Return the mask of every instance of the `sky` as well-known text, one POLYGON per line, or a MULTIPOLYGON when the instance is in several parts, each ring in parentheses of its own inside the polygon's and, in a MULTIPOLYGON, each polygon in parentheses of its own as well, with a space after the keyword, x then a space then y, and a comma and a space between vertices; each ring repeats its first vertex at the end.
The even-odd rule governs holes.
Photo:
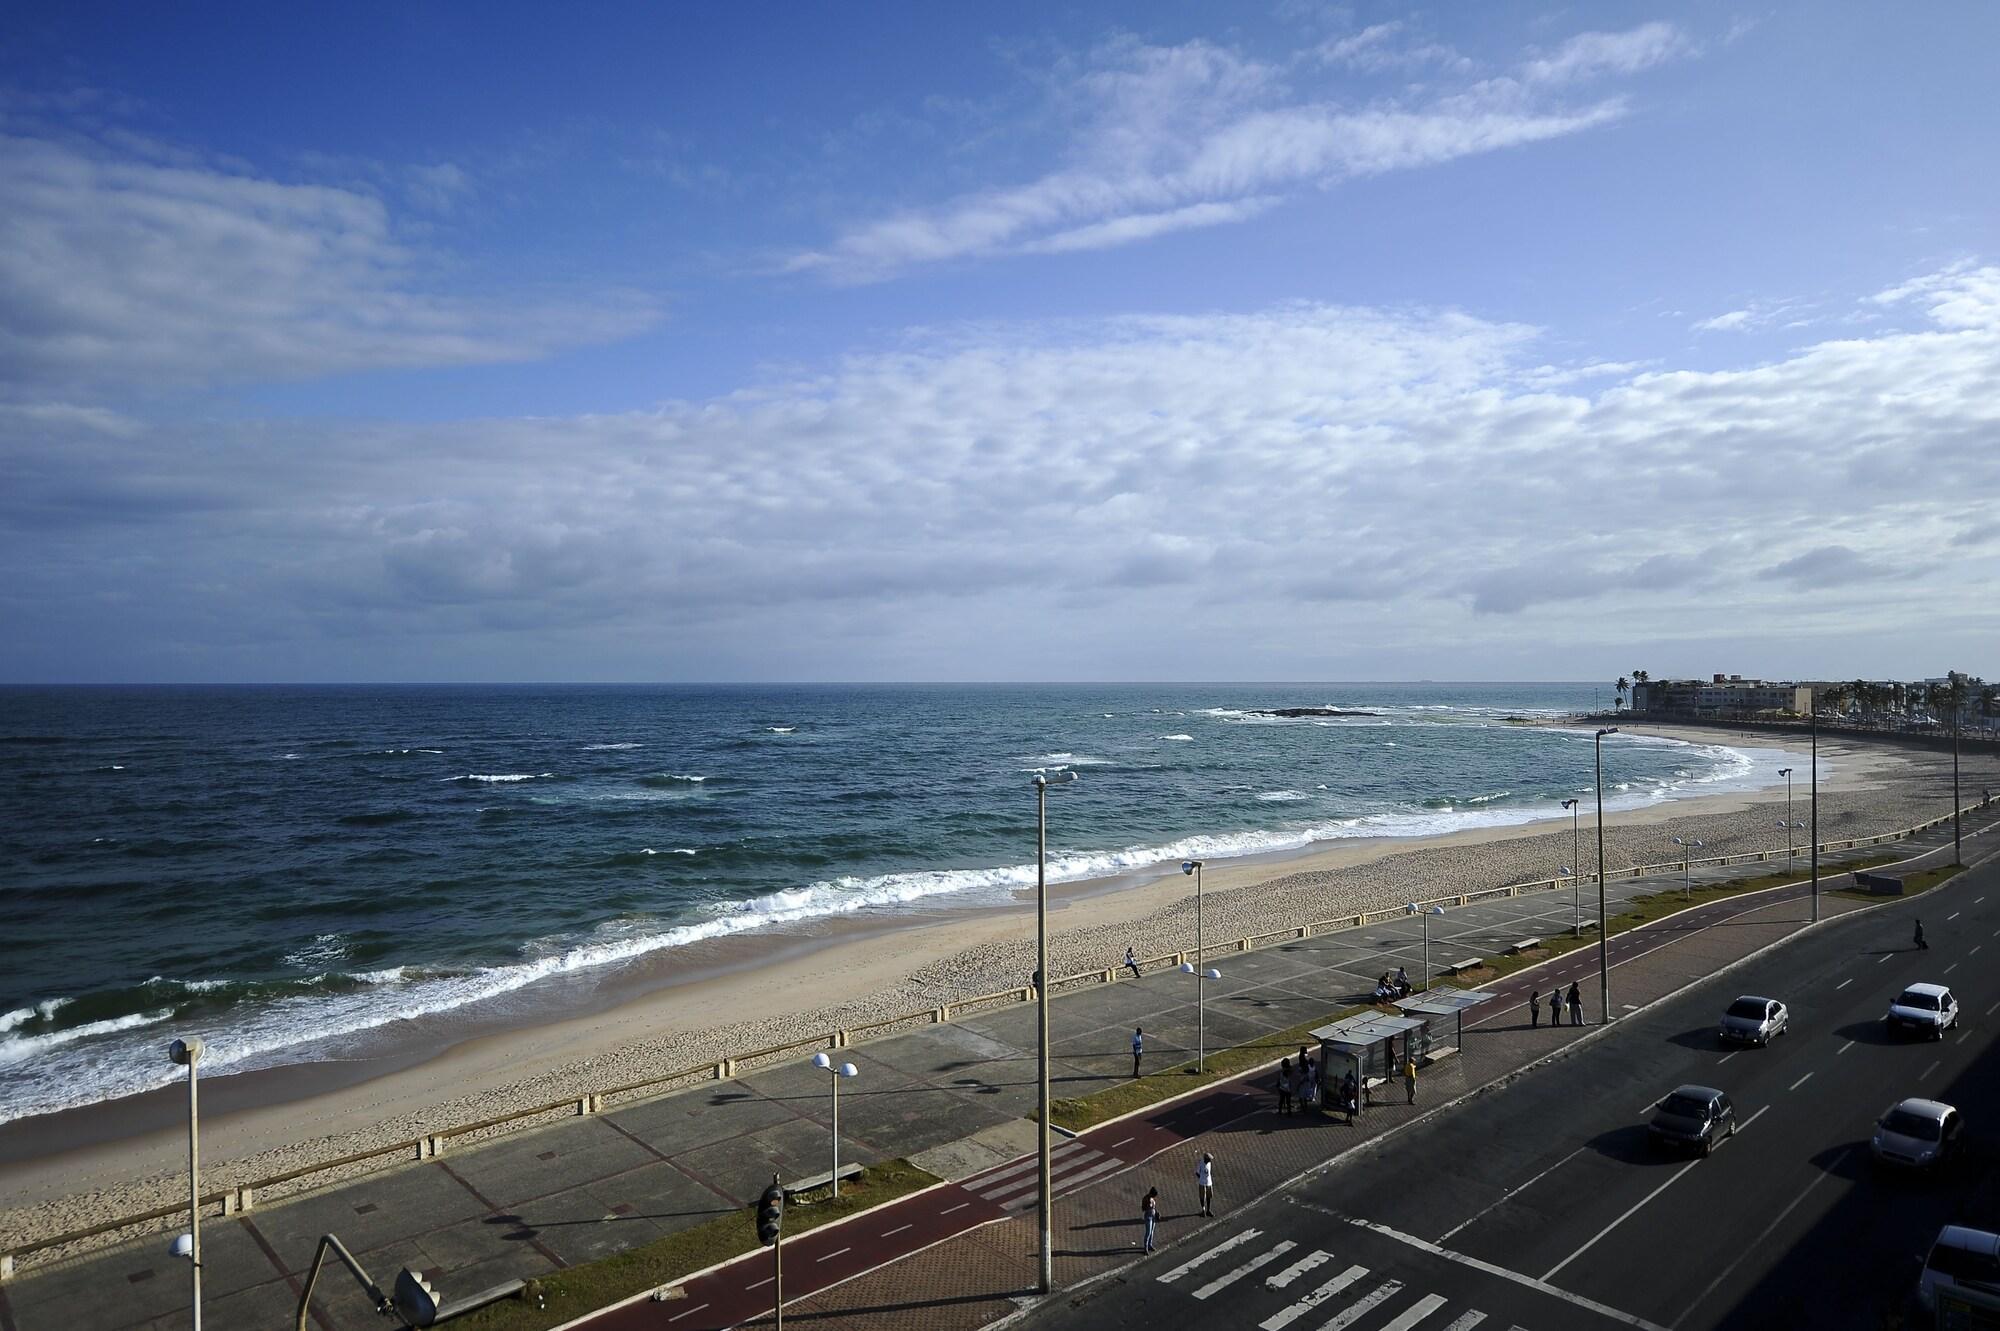
POLYGON ((2000 102, 1992 90, 2000 6, 1226 5, 536 4, 102 5, 16 7, 0 37, 0 682, 1610 679, 1620 674, 1857 678, 2000 672, 2000 102))

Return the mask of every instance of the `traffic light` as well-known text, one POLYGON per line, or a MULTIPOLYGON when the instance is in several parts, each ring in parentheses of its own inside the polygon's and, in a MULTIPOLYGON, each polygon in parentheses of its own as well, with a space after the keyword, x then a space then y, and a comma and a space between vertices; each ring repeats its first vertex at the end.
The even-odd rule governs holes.
POLYGON ((780 1236, 784 1204, 784 1192, 775 1174, 772 1183, 763 1193, 758 1206, 757 1223, 759 1240, 766 1246, 777 1244, 780 1236))

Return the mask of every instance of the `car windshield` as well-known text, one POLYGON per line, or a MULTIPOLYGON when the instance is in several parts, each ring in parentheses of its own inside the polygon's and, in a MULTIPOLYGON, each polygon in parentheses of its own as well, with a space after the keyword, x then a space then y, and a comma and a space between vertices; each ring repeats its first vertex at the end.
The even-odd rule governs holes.
POLYGON ((1660 1107, 1663 1114, 1699 1119, 1705 1118, 1708 1113, 1708 1102, 1692 1096, 1675 1093, 1666 1098, 1660 1107))
POLYGON ((1928 1011, 1938 1011, 1938 1000, 1934 995, 1914 990, 1903 992, 1897 1001, 1899 1006, 1928 1011))
POLYGON ((1726 1014, 1730 1017, 1761 1021, 1768 1015, 1764 1000, 1740 999, 1731 1005, 1726 1014))
POLYGON ((1883 1126, 1889 1132, 1924 1141, 1937 1141, 1940 1136, 1940 1122, 1936 1119, 1899 1108, 1891 1111, 1884 1119, 1883 1126))

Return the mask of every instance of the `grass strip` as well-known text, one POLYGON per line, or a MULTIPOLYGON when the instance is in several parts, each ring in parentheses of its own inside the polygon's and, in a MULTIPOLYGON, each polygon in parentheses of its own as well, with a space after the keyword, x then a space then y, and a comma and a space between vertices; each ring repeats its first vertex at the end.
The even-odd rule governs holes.
MULTIPOLYGON (((1899 875, 1903 885, 1902 897, 1913 896, 1929 890, 1962 872, 1966 865, 1947 865, 1937 868, 1899 875)), ((1832 895, 1863 901, 1885 901, 1899 899, 1858 888, 1850 887, 1833 890, 1832 895)))
MULTIPOLYGON (((1208 1084, 1223 1081, 1292 1053, 1301 1045, 1314 1046, 1310 1031, 1332 1022, 1376 1008, 1355 1004, 1242 1045, 1212 1051, 1206 1059, 1207 1071, 1199 1074, 1191 1061, 1081 1097, 1053 1100, 1050 1110, 1054 1124, 1078 1132, 1208 1084)), ((1704 903, 1732 898, 1798 881, 1797 872, 1787 870, 1744 879, 1698 885, 1691 893, 1669 890, 1632 898, 1622 911, 1608 920, 1609 933, 1615 936, 1704 903)), ((1539 945, 1520 954, 1487 959, 1483 965, 1453 977, 1456 985, 1484 984, 1597 942, 1594 929, 1579 938, 1566 933, 1543 939, 1539 945)), ((1888 864, 1898 857, 1886 854, 1842 865, 1841 874, 1888 864)), ((1908 885, 1939 870, 1906 878, 1906 892, 1920 890, 1908 885)))
MULTIPOLYGON (((568 1268, 537 1280, 541 1307, 533 1297, 506 1300, 452 1321, 452 1326, 470 1331, 542 1331, 584 1314, 675 1281, 716 1264, 761 1248, 755 1232, 755 1209, 753 1205, 606 1258, 568 1268)), ((835 1220, 861 1212, 932 1185, 940 1180, 901 1158, 868 1167, 860 1176, 844 1181, 838 1200, 826 1188, 794 1198, 786 1206, 783 1228, 788 1240, 835 1220)))

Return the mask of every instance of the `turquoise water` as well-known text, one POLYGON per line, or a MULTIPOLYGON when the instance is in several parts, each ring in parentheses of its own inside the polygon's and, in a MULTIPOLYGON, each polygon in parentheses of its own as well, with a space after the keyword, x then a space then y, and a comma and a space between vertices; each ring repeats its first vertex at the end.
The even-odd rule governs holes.
MULTIPOLYGON (((1035 771, 1076 770, 1081 780, 1051 795, 1051 877, 1074 881, 1181 860, 1283 851, 1338 837, 1422 835, 1554 816, 1561 799, 1591 790, 1590 732, 1509 724, 1509 718, 1551 719, 1602 703, 1591 685, 1293 685, 7 689, 0 692, 0 893, 9 923, 0 975, 0 1121, 135 1092, 171 1079, 157 1048, 169 1026, 202 1030, 216 1071, 327 1056, 388 1022, 500 1000, 532 1001, 538 981, 595 976, 642 954, 657 962, 688 942, 826 917, 994 902, 1033 882, 1035 771), (1261 713, 1300 706, 1344 713, 1284 718, 1261 713)), ((1772 780, 1731 749, 1620 735, 1606 742, 1608 802, 1624 807, 1772 780)))

